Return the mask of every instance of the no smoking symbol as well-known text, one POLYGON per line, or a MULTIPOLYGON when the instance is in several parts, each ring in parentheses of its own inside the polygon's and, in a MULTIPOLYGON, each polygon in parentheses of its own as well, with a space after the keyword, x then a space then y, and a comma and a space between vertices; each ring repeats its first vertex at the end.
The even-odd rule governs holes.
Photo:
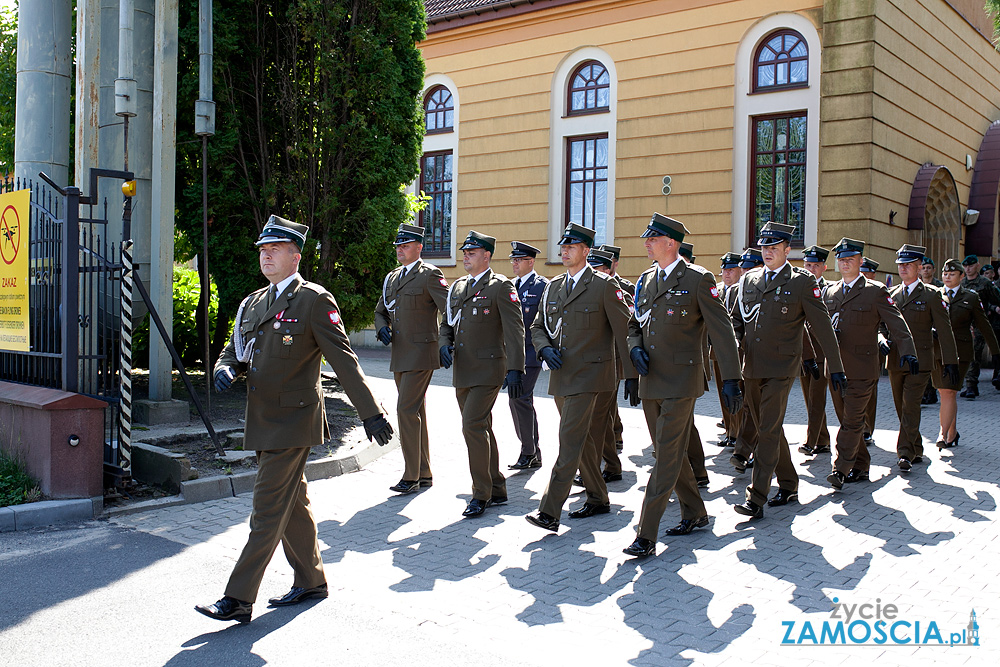
POLYGON ((16 258, 19 250, 20 240, 21 236, 20 231, 19 218, 15 206, 7 206, 0 217, 0 256, 5 264, 12 264, 16 258))

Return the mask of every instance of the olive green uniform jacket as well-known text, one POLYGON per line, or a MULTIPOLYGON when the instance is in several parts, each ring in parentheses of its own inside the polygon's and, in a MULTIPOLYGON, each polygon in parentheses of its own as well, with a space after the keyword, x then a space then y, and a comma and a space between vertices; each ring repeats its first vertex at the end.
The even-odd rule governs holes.
POLYGON ((383 293, 375 308, 375 331, 388 325, 392 330, 390 369, 393 373, 417 370, 434 370, 440 367, 439 346, 439 312, 444 312, 448 287, 447 283, 439 268, 419 260, 417 265, 400 281, 399 277, 405 267, 397 267, 386 276, 383 285, 383 293))

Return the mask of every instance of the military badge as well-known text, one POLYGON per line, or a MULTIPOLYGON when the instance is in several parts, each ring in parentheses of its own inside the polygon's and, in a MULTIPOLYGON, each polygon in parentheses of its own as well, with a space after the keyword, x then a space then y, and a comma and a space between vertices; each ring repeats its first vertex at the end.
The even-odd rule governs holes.
POLYGON ((891 296, 887 296, 887 300, 889 304, 895 305, 895 303, 891 296))
POLYGON ((710 289, 711 296, 714 298, 718 299, 719 297, 719 293, 717 287, 713 286, 710 289))
POLYGON ((278 321, 276 320, 273 324, 273 328, 277 330, 278 329, 279 329, 281 325, 280 321, 278 321))
POLYGON ((782 315, 783 314, 787 314, 788 312, 788 308, 789 307, 785 306, 781 308, 782 315))
POLYGON ((687 315, 688 313, 688 311, 684 309, 683 308, 680 312, 680 314, 682 317, 687 315))
POLYGON ((676 312, 672 309, 668 309, 667 311, 667 315, 670 316, 674 315, 674 312, 676 312))
POLYGON ((509 293, 509 297, 512 303, 518 303, 519 300, 517 296, 516 292, 512 291, 509 293))
POLYGON ((819 287, 814 287, 813 290, 813 296, 818 299, 821 297, 821 293, 819 287))
POLYGON ((341 318, 338 311, 334 310, 328 312, 328 316, 332 324, 336 325, 341 322, 341 318))
POLYGON ((446 287, 448 286, 445 278, 443 277, 439 279, 440 284, 444 287, 446 287))
POLYGON ((483 314, 485 315, 489 315, 490 314, 490 310, 487 308, 483 310, 483 314))
POLYGON ((619 301, 624 301, 623 294, 624 293, 620 290, 616 290, 616 295, 619 301))
POLYGON ((293 337, 290 335, 284 335, 282 338, 282 344, 285 346, 291 346, 293 343, 293 337))

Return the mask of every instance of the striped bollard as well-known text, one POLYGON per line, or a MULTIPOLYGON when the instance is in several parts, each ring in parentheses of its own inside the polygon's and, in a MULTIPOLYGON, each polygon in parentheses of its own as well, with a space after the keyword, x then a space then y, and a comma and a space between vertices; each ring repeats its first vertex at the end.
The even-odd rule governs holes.
POLYGON ((119 418, 119 432, 118 436, 120 467, 127 472, 131 471, 132 386, 132 339, 133 335, 132 316, 133 272, 132 254, 133 240, 127 240, 122 246, 121 311, 120 365, 121 399, 119 418))

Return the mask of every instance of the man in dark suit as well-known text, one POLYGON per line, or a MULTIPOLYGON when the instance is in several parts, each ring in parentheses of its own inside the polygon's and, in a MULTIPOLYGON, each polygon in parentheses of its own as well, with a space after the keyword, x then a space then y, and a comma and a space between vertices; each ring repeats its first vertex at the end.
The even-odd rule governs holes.
POLYGON ((741 395, 739 387, 740 363, 729 314, 724 309, 712 274, 701 267, 686 263, 679 255, 680 245, 688 231, 681 222, 655 213, 643 235, 648 256, 656 263, 639 278, 634 318, 629 323, 630 358, 641 378, 626 380, 625 393, 633 406, 642 400, 646 413, 655 412, 655 461, 645 493, 635 541, 623 551, 636 558, 654 555, 660 521, 672 491, 676 491, 681 509, 681 522, 666 533, 672 536, 684 535, 708 524, 709 517, 696 485, 695 474, 687 458, 696 399, 706 391, 704 360, 708 336, 718 344, 716 355, 724 377, 724 396, 729 409, 738 412, 741 395), (645 408, 655 404, 655 411, 645 408))
POLYGON ((524 369, 524 332, 520 304, 513 284, 505 276, 493 273, 490 266, 496 239, 472 230, 462 246, 464 267, 469 274, 456 280, 449 291, 445 318, 440 327, 440 355, 443 368, 450 368, 454 359, 453 382, 462 415, 462 427, 468 450, 472 482, 472 498, 463 514, 467 517, 481 516, 488 506, 507 503, 506 478, 500 473, 498 446, 492 428, 492 410, 501 387, 507 388, 511 397, 516 399, 521 392, 524 369))
MULTIPOLYGON (((800 382, 807 410, 807 433, 805 442, 798 448, 800 452, 811 456, 830 451, 830 435, 827 427, 826 406, 827 382, 825 376, 825 358, 818 340, 809 332, 810 339, 815 355, 815 365, 809 365, 800 378, 800 382)), ((825 273, 827 269, 828 250, 817 245, 813 245, 803 251, 803 268, 814 276, 821 291, 826 287, 825 273)))
MULTIPOLYGON (((568 272, 552 279, 546 289, 539 312, 531 328, 532 340, 540 358, 550 369, 549 390, 560 413, 559 438, 559 453, 537 513, 525 517, 530 523, 557 532, 562 508, 570 492, 575 472, 579 469, 587 492, 586 504, 569 514, 570 518, 583 518, 611 512, 606 485, 600 470, 601 453, 597 445, 597 434, 604 432, 604 422, 610 413, 609 405, 597 405, 599 395, 613 394, 617 381, 615 365, 616 350, 623 359, 628 357, 627 339, 630 314, 624 294, 610 278, 594 271, 587 263, 587 255, 594 242, 594 230, 570 223, 560 241, 562 262, 568 272)), ((635 369, 628 365, 624 370, 626 379, 636 377, 635 369)))
POLYGON ((535 272, 534 265, 539 249, 526 243, 514 241, 509 257, 515 278, 515 285, 521 304, 525 334, 525 370, 521 395, 516 398, 509 396, 509 405, 516 434, 521 443, 520 454, 516 462, 508 466, 512 471, 540 467, 542 460, 539 443, 537 416, 533 405, 534 389, 541 370, 541 363, 532 344, 529 328, 537 313, 542 294, 549 281, 535 272))
POLYGON ((832 472, 826 479, 835 489, 842 489, 844 483, 869 482, 870 454, 863 439, 868 417, 868 408, 872 403, 882 367, 879 351, 879 328, 884 326, 896 342, 903 364, 909 364, 914 372, 918 369, 912 340, 905 322, 883 285, 867 278, 862 273, 864 242, 844 237, 834 248, 841 279, 824 287, 823 299, 835 328, 846 373, 850 379, 845 392, 832 391, 833 403, 840 423, 832 472))
POLYGON ((900 473, 910 472, 913 464, 923 461, 923 444, 920 432, 920 402, 934 364, 934 340, 939 341, 944 372, 952 385, 958 382, 958 356, 956 344, 942 291, 918 280, 918 269, 926 251, 923 246, 904 244, 897 252, 896 264, 901 283, 890 290, 890 295, 903 316, 913 340, 919 365, 918 374, 908 373, 901 370, 902 353, 890 338, 890 349, 887 361, 891 388, 900 425, 896 448, 900 473))
POLYGON ((247 396, 245 449, 257 451, 258 469, 254 486, 249 538, 232 572, 223 598, 211 605, 196 605, 196 611, 215 619, 249 623, 264 571, 280 542, 294 573, 293 586, 286 595, 269 600, 271 606, 293 605, 311 598, 324 598, 328 595, 315 522, 308 499, 305 467, 311 449, 329 437, 320 373, 322 357, 332 366, 344 390, 357 409, 369 438, 384 446, 390 439, 393 431, 371 391, 349 343, 335 299, 321 285, 304 281, 297 271, 308 227, 272 215, 258 239, 260 269, 271 285, 251 294, 240 304, 232 337, 214 368, 216 390, 225 391, 237 375, 246 372, 247 396))
POLYGON ((424 227, 405 224, 400 227, 395 243, 397 259, 401 264, 384 278, 382 294, 375 308, 375 324, 378 340, 385 345, 392 343, 390 365, 398 391, 397 413, 404 464, 403 478, 389 489, 402 495, 412 493, 433 484, 429 460, 429 444, 425 397, 434 370, 440 367, 438 338, 439 334, 438 312, 444 312, 448 285, 440 269, 421 260, 424 227))
POLYGON ((745 355, 743 369, 747 407, 758 431, 758 439, 752 485, 747 488, 745 503, 734 506, 737 512, 754 519, 763 517, 763 505, 780 506, 797 500, 798 479, 782 430, 790 387, 802 368, 804 335, 803 326, 807 322, 823 349, 835 385, 847 384, 836 338, 814 277, 808 272, 793 266, 787 262, 794 226, 768 222, 762 228, 758 239, 765 266, 750 271, 741 278, 737 303, 732 317, 736 333, 743 341, 745 355), (776 471, 780 490, 768 501, 771 479, 776 471))

